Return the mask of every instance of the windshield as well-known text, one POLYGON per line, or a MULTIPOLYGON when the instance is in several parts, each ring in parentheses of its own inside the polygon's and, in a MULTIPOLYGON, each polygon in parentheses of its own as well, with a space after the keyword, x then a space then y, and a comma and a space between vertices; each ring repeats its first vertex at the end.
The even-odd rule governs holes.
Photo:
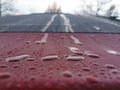
POLYGON ((120 4, 119 0, 74 0, 75 1, 69 0, 0 0, 0 32, 72 32, 95 33, 120 33, 120 4))

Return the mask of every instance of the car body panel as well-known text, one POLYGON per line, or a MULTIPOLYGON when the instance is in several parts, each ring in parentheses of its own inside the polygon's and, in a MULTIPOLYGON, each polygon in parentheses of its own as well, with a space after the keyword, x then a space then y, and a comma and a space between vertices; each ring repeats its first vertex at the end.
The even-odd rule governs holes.
POLYGON ((83 33, 0 33, 0 49, 1 47, 0 56, 0 89, 3 90, 14 90, 18 89, 27 90, 89 90, 87 89, 96 90, 119 90, 120 88, 120 35, 118 34, 105 34, 83 33), (70 57, 71 55, 72 59, 67 57, 70 57), (43 42, 40 41, 43 40, 43 42), (80 57, 85 57, 83 58, 80 57))

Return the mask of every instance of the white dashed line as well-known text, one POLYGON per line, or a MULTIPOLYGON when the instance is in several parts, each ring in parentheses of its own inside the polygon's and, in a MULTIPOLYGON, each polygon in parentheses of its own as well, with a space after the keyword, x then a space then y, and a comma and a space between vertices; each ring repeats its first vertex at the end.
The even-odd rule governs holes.
POLYGON ((51 19, 47 24, 42 30, 42 32, 45 32, 50 26, 54 21, 54 20, 57 15, 54 15, 54 17, 53 15, 51 19))
POLYGON ((93 26, 93 28, 99 31, 100 31, 100 28, 96 26, 93 26))
POLYGON ((67 26, 65 28, 65 32, 74 32, 74 30, 73 30, 71 25, 70 22, 70 21, 65 15, 61 14, 61 16, 60 14, 61 18, 63 18, 65 26, 67 26))

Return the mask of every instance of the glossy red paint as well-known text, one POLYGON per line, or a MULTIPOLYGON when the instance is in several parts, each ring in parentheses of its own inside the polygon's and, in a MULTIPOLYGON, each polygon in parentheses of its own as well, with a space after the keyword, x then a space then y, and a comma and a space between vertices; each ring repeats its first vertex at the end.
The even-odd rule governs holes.
POLYGON ((106 34, 74 33, 48 33, 48 37, 46 37, 45 43, 36 43, 36 41, 40 41, 44 37, 45 33, 0 33, 0 90, 55 90, 120 90, 120 78, 118 78, 120 75, 120 56, 115 54, 116 53, 109 53, 108 50, 110 50, 114 52, 120 52, 120 35, 118 34, 106 34), (76 60, 70 60, 70 61, 66 59, 69 55, 70 56, 74 59, 78 58, 78 56, 84 57, 84 59, 76 60), (69 49, 69 47, 72 47, 77 48, 77 52, 81 52, 83 54, 76 54, 69 49), (74 43, 73 39, 71 39, 71 35, 78 39, 82 44, 78 44, 74 43), (92 52, 92 55, 97 55, 94 57, 90 56, 85 53, 87 51, 92 52), (6 60, 11 60, 11 56, 13 61, 11 62, 10 62, 6 60), (43 58, 47 58, 47 60, 43 60, 43 58))

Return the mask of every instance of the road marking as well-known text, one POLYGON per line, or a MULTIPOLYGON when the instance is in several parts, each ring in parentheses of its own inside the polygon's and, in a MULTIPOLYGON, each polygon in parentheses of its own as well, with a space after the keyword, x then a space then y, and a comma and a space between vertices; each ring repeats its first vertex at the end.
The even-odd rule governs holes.
POLYGON ((45 44, 47 42, 48 34, 49 33, 45 33, 43 37, 40 41, 35 41, 36 44, 45 44))
POLYGON ((71 39, 75 42, 73 43, 81 45, 84 44, 78 40, 80 39, 78 39, 72 35, 70 35, 71 39))
POLYGON ((50 26, 54 21, 54 20, 57 15, 54 15, 54 17, 53 15, 51 19, 47 24, 42 30, 42 32, 45 32, 50 26))
POLYGON ((60 15, 61 17, 64 21, 64 23, 66 27, 65 28, 65 32, 74 32, 74 30, 73 30, 71 25, 70 22, 70 20, 64 15, 62 14, 60 15))
POLYGON ((101 21, 105 23, 110 24, 115 26, 120 27, 120 24, 116 23, 112 21, 104 20, 96 18, 93 19, 100 21, 101 21))
POLYGON ((100 28, 96 26, 93 26, 93 28, 99 31, 100 31, 100 28))

